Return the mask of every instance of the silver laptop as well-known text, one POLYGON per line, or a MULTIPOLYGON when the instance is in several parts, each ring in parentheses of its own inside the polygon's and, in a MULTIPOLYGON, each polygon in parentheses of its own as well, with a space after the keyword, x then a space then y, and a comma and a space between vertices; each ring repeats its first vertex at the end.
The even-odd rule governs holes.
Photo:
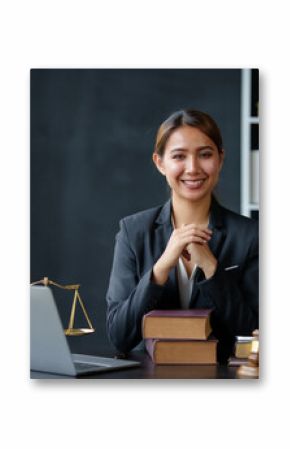
POLYGON ((92 356, 81 354, 71 354, 69 347, 56 306, 52 292, 49 287, 41 286, 31 286, 31 307, 30 311, 31 315, 30 340, 30 361, 31 370, 53 373, 76 377, 76 376, 139 366, 140 362, 118 359, 92 356))

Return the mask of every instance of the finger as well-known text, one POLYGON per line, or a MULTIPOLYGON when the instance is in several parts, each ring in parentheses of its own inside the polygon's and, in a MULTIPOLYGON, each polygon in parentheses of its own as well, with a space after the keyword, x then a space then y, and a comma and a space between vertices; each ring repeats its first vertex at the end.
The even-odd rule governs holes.
POLYGON ((186 245, 186 246, 191 243, 207 244, 209 240, 202 237, 194 235, 186 235, 188 236, 184 236, 181 240, 182 245, 186 245))
POLYGON ((213 232, 211 229, 204 227, 197 226, 192 224, 188 225, 181 225, 183 226, 176 231, 178 231, 182 233, 185 232, 189 232, 204 233, 207 235, 211 236, 213 232))
POLYGON ((199 237, 207 241, 208 241, 211 239, 211 235, 203 231, 199 230, 194 230, 190 229, 192 230, 185 230, 180 232, 179 235, 182 239, 183 237, 192 236, 199 237))
POLYGON ((191 224, 182 224, 180 228, 179 229, 183 228, 187 229, 194 228, 203 230, 207 230, 211 231, 211 229, 205 226, 197 225, 193 223, 189 223, 191 224))

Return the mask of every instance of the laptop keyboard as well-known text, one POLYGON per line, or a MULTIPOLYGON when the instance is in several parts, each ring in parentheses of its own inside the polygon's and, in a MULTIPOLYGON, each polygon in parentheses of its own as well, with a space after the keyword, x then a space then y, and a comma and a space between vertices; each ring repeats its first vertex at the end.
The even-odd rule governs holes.
POLYGON ((74 362, 75 367, 78 372, 84 371, 101 368, 108 367, 108 365, 102 364, 94 364, 79 362, 74 362))

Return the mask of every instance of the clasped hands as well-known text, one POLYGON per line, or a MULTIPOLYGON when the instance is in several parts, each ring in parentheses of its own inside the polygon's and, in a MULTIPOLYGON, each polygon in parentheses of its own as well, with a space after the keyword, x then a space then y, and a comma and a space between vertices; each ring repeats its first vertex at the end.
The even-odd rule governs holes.
POLYGON ((212 231, 206 227, 199 226, 192 224, 187 224, 173 231, 164 252, 153 268, 153 278, 156 283, 161 285, 165 283, 172 268, 176 266, 178 260, 181 255, 188 260, 192 260, 196 264, 203 270, 206 278, 211 277, 215 272, 217 265, 217 261, 209 248, 208 243, 212 236, 212 231))

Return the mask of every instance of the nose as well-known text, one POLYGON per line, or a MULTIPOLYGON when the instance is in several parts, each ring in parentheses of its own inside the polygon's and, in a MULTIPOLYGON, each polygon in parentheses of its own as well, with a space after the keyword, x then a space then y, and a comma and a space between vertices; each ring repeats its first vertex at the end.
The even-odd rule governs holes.
POLYGON ((186 167, 185 169, 186 173, 198 173, 200 169, 199 164, 198 158, 194 155, 192 155, 188 157, 186 163, 186 167))

